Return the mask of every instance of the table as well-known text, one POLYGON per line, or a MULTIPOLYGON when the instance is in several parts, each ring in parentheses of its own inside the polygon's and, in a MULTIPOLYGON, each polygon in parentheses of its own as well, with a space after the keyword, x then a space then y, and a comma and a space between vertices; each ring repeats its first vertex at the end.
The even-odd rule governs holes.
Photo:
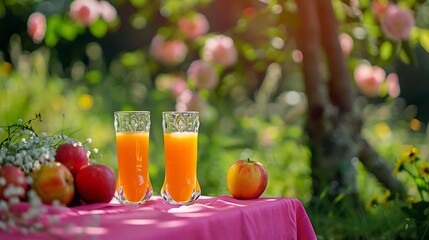
POLYGON ((119 239, 123 240, 134 239, 199 239, 219 239, 226 240, 231 239, 235 240, 246 239, 303 239, 307 240, 316 239, 312 225, 301 202, 294 198, 262 198, 251 200, 238 200, 228 196, 208 197, 203 196, 194 204, 190 206, 174 206, 167 203, 159 196, 153 196, 146 204, 138 206, 129 206, 119 204, 113 201, 107 204, 94 204, 68 208, 49 207, 49 214, 58 216, 59 221, 50 225, 49 233, 39 233, 26 236, 16 233, 0 232, 0 239, 119 239))

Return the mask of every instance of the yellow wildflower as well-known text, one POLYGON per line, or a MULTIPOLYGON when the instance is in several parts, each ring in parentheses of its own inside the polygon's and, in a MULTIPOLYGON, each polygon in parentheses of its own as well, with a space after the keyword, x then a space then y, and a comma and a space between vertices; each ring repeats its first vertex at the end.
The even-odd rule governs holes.
POLYGON ((377 195, 373 195, 368 202, 367 206, 366 207, 367 210, 371 210, 374 207, 378 206, 379 202, 378 197, 377 195))
POLYGON ((412 146, 411 146, 409 150, 405 152, 402 156, 402 161, 403 159, 404 163, 411 163, 417 160, 420 152, 416 147, 412 146))
POLYGON ((422 161, 421 163, 417 165, 417 168, 419 176, 426 178, 428 178, 429 176, 429 162, 427 161, 422 161))
POLYGON ((403 158, 399 158, 395 164, 393 172, 393 176, 397 176, 398 172, 401 172, 404 168, 404 162, 403 158))
POLYGON ((382 198, 381 202, 383 205, 387 205, 387 204, 391 199, 392 196, 390 190, 386 190, 384 193, 383 197, 382 198))

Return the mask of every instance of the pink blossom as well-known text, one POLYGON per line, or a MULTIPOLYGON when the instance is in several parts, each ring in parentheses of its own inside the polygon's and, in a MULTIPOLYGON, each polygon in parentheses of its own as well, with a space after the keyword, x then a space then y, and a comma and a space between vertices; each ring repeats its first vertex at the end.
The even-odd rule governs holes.
POLYGON ((372 3, 371 8, 372 6, 372 11, 378 20, 381 20, 384 16, 387 9, 389 5, 389 0, 374 0, 372 3))
POLYGON ((197 61, 193 61, 187 71, 189 81, 195 82, 197 88, 202 88, 210 90, 214 88, 217 85, 218 81, 218 77, 214 70, 212 66, 201 60, 195 60, 197 61))
POLYGON ((188 89, 187 84, 183 77, 181 75, 167 74, 160 74, 156 79, 155 83, 157 88, 158 89, 164 91, 169 91, 174 97, 178 97, 181 93, 188 89))
POLYGON ((247 19, 253 19, 255 17, 256 13, 256 11, 254 7, 249 7, 251 6, 244 8, 243 11, 243 16, 247 19))
POLYGON ((31 14, 28 20, 27 25, 27 31, 28 33, 35 43, 40 43, 43 39, 45 35, 46 31, 46 18, 43 14, 39 12, 36 12, 31 14))
POLYGON ((188 89, 183 92, 180 96, 178 96, 176 104, 176 111, 196 111, 203 112, 205 108, 206 104, 206 102, 198 95, 199 94, 188 89))
POLYGON ((97 20, 99 18, 100 14, 100 6, 97 0, 76 0, 71 3, 70 8, 70 15, 72 19, 83 24, 87 26, 91 24, 97 20))
POLYGON ((293 50, 291 55, 294 62, 297 63, 301 63, 303 60, 303 55, 301 51, 297 49, 293 50))
POLYGON ((205 44, 203 48, 203 60, 211 63, 218 64, 224 67, 228 67, 234 64, 237 60, 237 51, 233 41, 230 37, 223 35, 217 35, 206 40, 205 44))
POLYGON ((408 9, 404 9, 392 4, 387 8, 384 17, 381 23, 382 30, 388 38, 394 41, 406 40, 409 39, 410 34, 411 30, 415 24, 414 19, 411 13, 408 9))
POLYGON ((207 33, 209 29, 209 23, 207 19, 203 14, 197 13, 191 16, 179 18, 178 25, 180 31, 188 38, 190 39, 194 39, 207 33))
POLYGON ((164 37, 157 35, 152 40, 150 48, 150 51, 153 57, 163 63, 169 65, 175 65, 179 63, 183 62, 186 56, 188 49, 186 45, 183 41, 177 39, 173 40, 165 41, 164 37))
POLYGON ((391 73, 387 76, 386 80, 388 89, 389 96, 393 98, 395 98, 399 96, 400 92, 400 88, 398 76, 396 73, 391 73))
POLYGON ((386 74, 384 70, 381 68, 376 66, 372 66, 368 64, 362 64, 358 66, 357 66, 354 72, 354 76, 357 86, 360 88, 361 92, 368 96, 377 96, 379 93, 380 88, 383 83, 385 79, 386 74))
POLYGON ((102 18, 107 22, 111 22, 115 20, 117 16, 117 12, 113 5, 106 1, 102 0, 103 1, 99 1, 98 6, 99 4, 99 11, 102 18))
POLYGON ((188 90, 188 87, 186 81, 182 78, 176 78, 172 83, 170 90, 173 96, 177 97, 181 95, 184 91, 188 90))
POLYGON ((279 129, 275 127, 268 127, 264 129, 263 129, 259 132, 258 137, 260 144, 265 147, 272 147, 275 143, 275 141, 278 135, 279 131, 279 129))
POLYGON ((353 48, 353 40, 351 36, 345 33, 341 33, 339 36, 339 39, 342 51, 343 51, 344 56, 349 56, 353 48))

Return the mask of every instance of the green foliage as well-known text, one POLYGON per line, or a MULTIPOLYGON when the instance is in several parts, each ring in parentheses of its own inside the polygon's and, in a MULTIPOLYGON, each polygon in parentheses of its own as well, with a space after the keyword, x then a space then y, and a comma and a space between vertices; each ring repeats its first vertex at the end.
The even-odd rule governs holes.
MULTIPOLYGON (((33 124, 36 131, 52 134, 64 131, 79 139, 90 137, 103 156, 100 161, 117 169, 113 112, 119 110, 151 110, 150 175, 155 193, 159 193, 164 177, 163 142, 161 124, 161 112, 175 109, 176 97, 162 85, 164 79, 179 77, 186 79, 186 72, 191 62, 202 57, 202 47, 208 37, 222 33, 232 37, 239 53, 239 62, 230 68, 215 67, 219 82, 214 90, 198 89, 190 80, 185 83, 206 103, 199 133, 198 178, 204 195, 227 195, 226 172, 236 159, 251 158, 265 164, 269 177, 268 185, 263 197, 297 197, 309 206, 308 211, 319 239, 388 239, 418 234, 423 227, 414 221, 423 204, 401 209, 399 205, 381 205, 370 211, 345 205, 340 197, 331 205, 322 205, 326 196, 311 196, 310 160, 311 154, 306 144, 308 140, 305 131, 306 98, 301 81, 300 62, 291 58, 297 48, 294 33, 298 24, 296 1, 268 1, 244 7, 239 0, 231 3, 232 24, 219 13, 209 19, 211 32, 194 40, 184 39, 177 26, 177 21, 181 16, 198 12, 210 13, 213 2, 208 0, 175 1, 119 0, 113 2, 117 8, 130 10, 113 22, 107 22, 101 18, 86 27, 68 17, 68 6, 59 8, 47 15, 47 27, 43 44, 33 44, 25 32, 17 32, 12 35, 6 48, 10 56, 0 60, 0 125, 6 125, 21 119, 31 119, 35 113, 41 113, 44 121, 33 124), (156 33, 168 39, 182 39, 189 49, 186 59, 178 65, 162 64, 150 55, 150 42, 156 33), (117 42, 122 42, 122 49, 114 51, 117 42), (74 55, 77 51, 84 55, 74 55)), ((348 59, 351 72, 362 59, 389 69, 398 58, 406 63, 417 64, 413 49, 418 43, 429 52, 429 30, 422 20, 414 27, 410 41, 392 41, 385 36, 371 9, 371 1, 344 1, 334 0, 333 4, 336 15, 340 21, 340 31, 349 34, 354 41, 354 47, 348 59)), ((362 132, 365 137, 392 166, 400 148, 405 144, 416 145, 424 141, 424 127, 410 127, 410 123, 417 120, 412 107, 406 105, 401 99, 383 98, 368 99, 360 96, 356 102, 363 105, 362 112, 366 121, 362 132)), ((355 163, 358 174, 358 186, 362 202, 369 202, 374 194, 383 194, 384 190, 360 163, 355 163)), ((21 7, 14 1, 0 2, 0 17, 6 17, 6 10, 16 13, 24 29, 29 14, 43 2, 21 0, 21 7)), ((420 1, 403 1, 397 3, 414 10, 422 6, 420 1)))
POLYGON ((400 232, 404 229, 404 216, 399 207, 392 204, 375 208, 370 213, 364 209, 353 207, 348 203, 341 200, 331 203, 323 199, 323 194, 314 199, 312 203, 307 206, 307 211, 316 233, 318 239, 394 239, 398 237, 400 232))

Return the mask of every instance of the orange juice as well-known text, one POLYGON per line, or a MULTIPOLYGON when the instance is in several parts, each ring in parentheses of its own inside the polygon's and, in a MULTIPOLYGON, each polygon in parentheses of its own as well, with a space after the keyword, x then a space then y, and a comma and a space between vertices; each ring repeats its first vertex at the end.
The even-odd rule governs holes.
POLYGON ((190 200, 194 189, 200 191, 196 173, 197 171, 197 150, 198 132, 175 132, 173 133, 164 133, 165 176, 165 180, 161 192, 168 191, 169 196, 176 202, 186 202, 190 200))
POLYGON ((139 202, 143 199, 150 197, 145 194, 149 192, 151 196, 152 186, 149 177, 148 167, 149 139, 149 132, 118 132, 116 135, 116 141, 118 161, 118 180, 127 201, 132 202, 139 202))

